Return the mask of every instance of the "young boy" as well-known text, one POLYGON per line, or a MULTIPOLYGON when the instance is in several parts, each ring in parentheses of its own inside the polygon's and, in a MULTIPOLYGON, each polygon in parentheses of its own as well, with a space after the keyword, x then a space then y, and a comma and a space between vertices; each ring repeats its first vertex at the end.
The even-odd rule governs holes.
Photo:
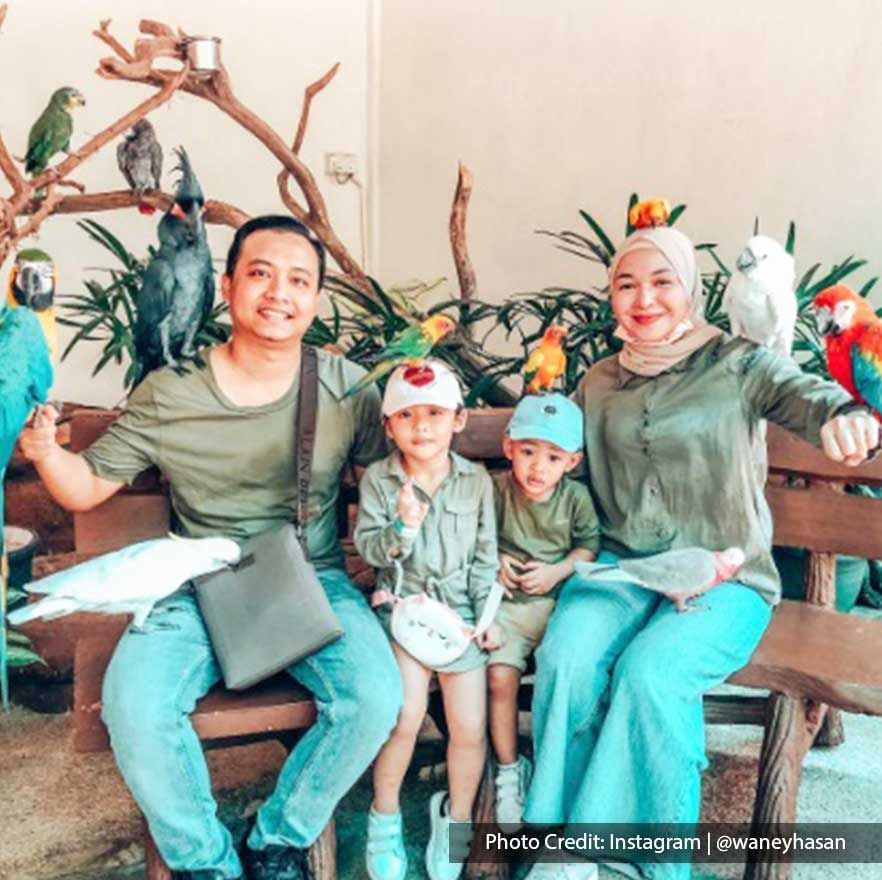
MULTIPOLYGON (((466 624, 475 625, 495 581, 499 565, 495 531, 492 482, 483 467, 450 452, 453 435, 465 428, 466 416, 458 380, 442 362, 430 360, 419 366, 399 367, 388 380, 382 407, 386 432, 398 448, 389 457, 368 467, 360 483, 360 504, 353 542, 362 558, 377 569, 377 589, 393 594, 398 575, 402 597, 425 593, 457 612, 466 624)), ((392 640, 404 687, 404 704, 396 727, 374 763, 374 799, 368 818, 366 862, 370 880, 403 880, 407 867, 399 800, 401 786, 427 706, 428 687, 433 674, 438 674, 449 732, 447 759, 450 792, 435 792, 430 801, 431 835, 425 857, 430 880, 457 880, 463 864, 450 861, 449 822, 469 822, 485 759, 486 715, 486 652, 500 645, 499 626, 491 625, 456 659, 440 667, 429 668, 392 640)))
POLYGON ((494 477, 495 500, 501 569, 499 579, 508 592, 496 618, 505 636, 502 647, 492 652, 489 659, 490 733, 498 764, 496 780, 496 820, 504 831, 519 829, 531 769, 527 758, 517 756, 517 692, 529 657, 542 638, 554 606, 558 585, 573 574, 575 560, 593 561, 599 548, 599 522, 586 485, 564 477, 582 461, 583 417, 579 407, 558 393, 524 397, 515 409, 503 440, 504 453, 511 463, 511 470, 494 477))

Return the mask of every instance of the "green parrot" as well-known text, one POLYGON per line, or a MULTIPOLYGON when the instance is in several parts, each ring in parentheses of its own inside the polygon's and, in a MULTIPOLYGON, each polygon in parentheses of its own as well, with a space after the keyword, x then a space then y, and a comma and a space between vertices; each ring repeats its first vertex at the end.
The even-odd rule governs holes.
POLYGON ((61 151, 68 152, 73 128, 73 119, 69 111, 75 107, 85 105, 85 99, 77 89, 70 87, 63 87, 54 92, 47 106, 30 130, 25 161, 25 171, 33 176, 38 175, 47 167, 54 155, 61 151))

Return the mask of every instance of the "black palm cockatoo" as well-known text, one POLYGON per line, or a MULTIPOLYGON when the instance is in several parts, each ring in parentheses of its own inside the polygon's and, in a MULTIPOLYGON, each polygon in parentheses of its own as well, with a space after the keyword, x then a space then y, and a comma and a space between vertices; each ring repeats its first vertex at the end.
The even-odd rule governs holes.
POLYGON ((145 270, 142 286, 136 300, 137 312, 134 327, 134 341, 137 359, 134 381, 135 386, 151 371, 162 366, 170 366, 182 370, 179 360, 196 357, 195 339, 199 330, 212 311, 215 291, 212 263, 202 216, 205 200, 185 150, 181 147, 177 152, 181 177, 172 207, 163 215, 158 227, 159 249, 145 270))

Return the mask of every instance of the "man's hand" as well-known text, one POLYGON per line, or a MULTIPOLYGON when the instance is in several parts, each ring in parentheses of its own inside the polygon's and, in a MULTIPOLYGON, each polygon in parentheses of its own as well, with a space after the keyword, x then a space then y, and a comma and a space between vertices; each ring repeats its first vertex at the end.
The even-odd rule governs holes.
POLYGON ((824 453, 833 461, 842 463, 849 467, 854 467, 864 462, 869 454, 879 446, 880 438, 880 424, 874 417, 864 412, 858 411, 834 417, 821 428, 820 436, 824 453))
POLYGON ((550 591, 567 576, 567 571, 559 564, 548 564, 535 560, 531 560, 523 565, 524 572, 519 579, 520 589, 530 595, 545 595, 550 591))
POLYGON ((407 528, 415 529, 420 527, 427 514, 429 505, 419 500, 414 490, 412 477, 404 483, 398 493, 397 504, 397 515, 407 528))
POLYGON ((25 458, 34 463, 39 463, 44 461, 60 448, 56 440, 56 424, 59 414, 51 404, 44 406, 38 406, 34 416, 29 425, 25 427, 19 438, 19 444, 25 458))
POLYGON ((480 648, 490 651, 500 648, 504 643, 504 635, 501 626, 497 623, 493 623, 477 637, 476 643, 480 648))

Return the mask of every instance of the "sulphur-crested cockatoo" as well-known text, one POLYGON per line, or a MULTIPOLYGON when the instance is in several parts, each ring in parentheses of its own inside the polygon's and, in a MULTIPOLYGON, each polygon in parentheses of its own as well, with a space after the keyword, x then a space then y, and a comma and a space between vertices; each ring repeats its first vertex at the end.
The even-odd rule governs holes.
POLYGON ((82 611, 116 614, 129 613, 134 615, 133 624, 139 626, 143 624, 155 604, 173 593, 191 579, 237 563, 241 554, 240 546, 230 538, 216 537, 193 539, 171 536, 145 541, 93 559, 26 585, 25 591, 48 595, 43 599, 9 613, 8 619, 11 624, 18 625, 37 618, 51 619, 82 611))
POLYGON ((728 313, 733 334, 763 345, 784 355, 790 355, 794 337, 794 328, 797 316, 797 302, 794 290, 795 280, 795 266, 793 258, 775 239, 757 234, 750 239, 736 260, 736 271, 730 279, 723 298, 722 309, 728 313))

